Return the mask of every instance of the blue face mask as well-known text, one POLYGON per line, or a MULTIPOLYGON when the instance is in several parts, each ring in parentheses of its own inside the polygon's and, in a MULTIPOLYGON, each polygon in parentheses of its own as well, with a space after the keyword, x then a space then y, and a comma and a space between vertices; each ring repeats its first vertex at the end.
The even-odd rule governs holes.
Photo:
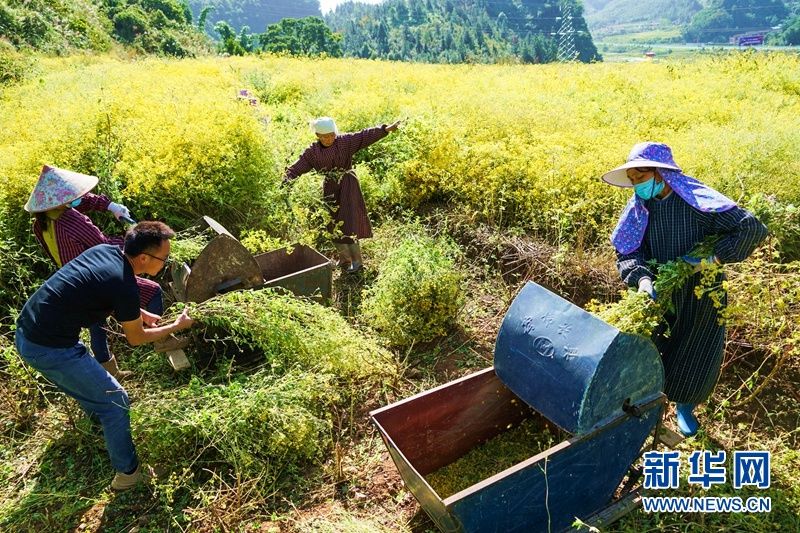
POLYGON ((635 193, 644 200, 648 200, 660 194, 664 188, 665 184, 663 180, 659 183, 655 183, 655 175, 654 177, 644 182, 634 185, 635 193))
POLYGON ((82 200, 82 198, 78 198, 76 199, 67 205, 71 208, 74 208, 81 204, 82 200))

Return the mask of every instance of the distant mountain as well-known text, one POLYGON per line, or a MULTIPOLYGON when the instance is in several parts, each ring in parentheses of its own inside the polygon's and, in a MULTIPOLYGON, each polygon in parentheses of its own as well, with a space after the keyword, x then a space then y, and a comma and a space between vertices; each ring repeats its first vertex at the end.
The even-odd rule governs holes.
POLYGON ((583 16, 583 5, 577 0, 563 0, 557 3, 550 0, 386 0, 375 5, 356 2, 346 2, 324 17, 326 24, 344 37, 342 48, 346 56, 408 61, 451 63, 468 62, 510 62, 542 63, 556 61, 561 53, 583 62, 601 61, 583 16))
POLYGON ((704 8, 704 4, 697 0, 584 0, 586 22, 591 30, 608 27, 613 25, 643 22, 664 22, 674 25, 688 25, 696 14, 704 8))
POLYGON ((680 27, 683 39, 690 41, 715 42, 727 42, 732 35, 766 30, 782 24, 785 28, 796 23, 792 15, 800 12, 800 2, 791 0, 593 0, 583 0, 585 8, 585 17, 589 28, 595 34, 613 27, 639 23, 646 23, 680 27))
POLYGON ((187 0, 196 21, 204 7, 210 6, 215 8, 208 13, 204 30, 210 35, 217 37, 212 29, 218 21, 226 21, 237 33, 245 26, 249 27, 251 32, 258 33, 266 31, 267 25, 276 23, 285 18, 291 18, 298 19, 310 16, 322 17, 319 0, 187 0))

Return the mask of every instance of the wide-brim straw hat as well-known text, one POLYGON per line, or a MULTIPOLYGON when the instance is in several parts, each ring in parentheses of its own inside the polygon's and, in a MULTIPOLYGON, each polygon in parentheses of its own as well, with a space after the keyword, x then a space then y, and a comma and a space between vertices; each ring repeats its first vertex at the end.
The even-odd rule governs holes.
POLYGON ((43 169, 29 199, 24 207, 26 211, 34 213, 47 211, 54 208, 71 202, 76 199, 81 197, 93 189, 99 181, 98 177, 84 174, 46 165, 44 165, 43 169))
POLYGON ((664 168, 681 172, 681 168, 674 161, 671 150, 666 144, 650 142, 642 142, 633 147, 627 159, 625 164, 606 173, 601 176, 602 180, 611 185, 622 187, 634 187, 627 176, 627 169, 639 167, 647 167, 664 168))

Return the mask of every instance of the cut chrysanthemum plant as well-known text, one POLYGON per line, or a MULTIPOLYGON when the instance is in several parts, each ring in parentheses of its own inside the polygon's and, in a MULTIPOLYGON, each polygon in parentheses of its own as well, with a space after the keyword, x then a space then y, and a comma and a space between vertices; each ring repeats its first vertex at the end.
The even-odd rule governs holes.
POLYGON ((287 371, 293 368, 332 374, 339 378, 391 377, 396 374, 396 365, 392 354, 380 346, 369 336, 353 327, 340 315, 333 310, 308 300, 280 293, 271 289, 232 292, 214 297, 201 303, 189 303, 189 315, 198 322, 192 329, 209 332, 209 340, 214 341, 212 332, 221 330, 236 344, 262 351, 274 371, 287 371), (206 326, 204 331, 197 326, 206 326))
MULTIPOLYGON (((680 258, 661 265, 654 261, 649 262, 650 271, 657 272, 654 284, 657 298, 654 302, 647 293, 630 289, 621 292, 622 298, 616 302, 605 304, 593 299, 586 306, 586 310, 594 314, 609 324, 624 332, 637 334, 647 337, 651 336, 656 327, 662 322, 665 314, 673 309, 672 294, 682 286, 694 273, 694 266, 680 258)), ((707 293, 714 301, 717 308, 721 307, 720 295, 721 291, 716 282, 717 275, 722 269, 721 265, 708 265, 703 271, 701 282, 694 290, 698 299, 707 293)), ((694 258, 706 258, 712 255, 714 246, 719 239, 719 236, 712 236, 697 244, 688 255, 694 258)))

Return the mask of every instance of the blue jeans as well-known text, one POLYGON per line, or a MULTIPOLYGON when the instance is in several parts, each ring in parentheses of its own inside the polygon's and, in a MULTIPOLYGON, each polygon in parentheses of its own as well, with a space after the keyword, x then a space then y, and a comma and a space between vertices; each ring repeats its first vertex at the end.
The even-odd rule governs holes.
POLYGON ((130 407, 128 395, 116 380, 90 355, 86 346, 80 342, 69 348, 54 348, 42 346, 29 341, 24 335, 24 331, 18 328, 15 335, 15 344, 24 361, 67 394, 77 400, 89 416, 102 424, 106 445, 112 464, 117 471, 130 472, 139 465, 131 434, 129 411, 130 407))
MULTIPOLYGON (((111 358, 107 340, 107 332, 106 327, 107 323, 107 319, 89 327, 91 351, 97 361, 101 363, 108 362, 111 358)), ((164 309, 162 289, 159 288, 157 292, 146 305, 145 309, 150 312, 159 316, 163 314, 164 309)))

